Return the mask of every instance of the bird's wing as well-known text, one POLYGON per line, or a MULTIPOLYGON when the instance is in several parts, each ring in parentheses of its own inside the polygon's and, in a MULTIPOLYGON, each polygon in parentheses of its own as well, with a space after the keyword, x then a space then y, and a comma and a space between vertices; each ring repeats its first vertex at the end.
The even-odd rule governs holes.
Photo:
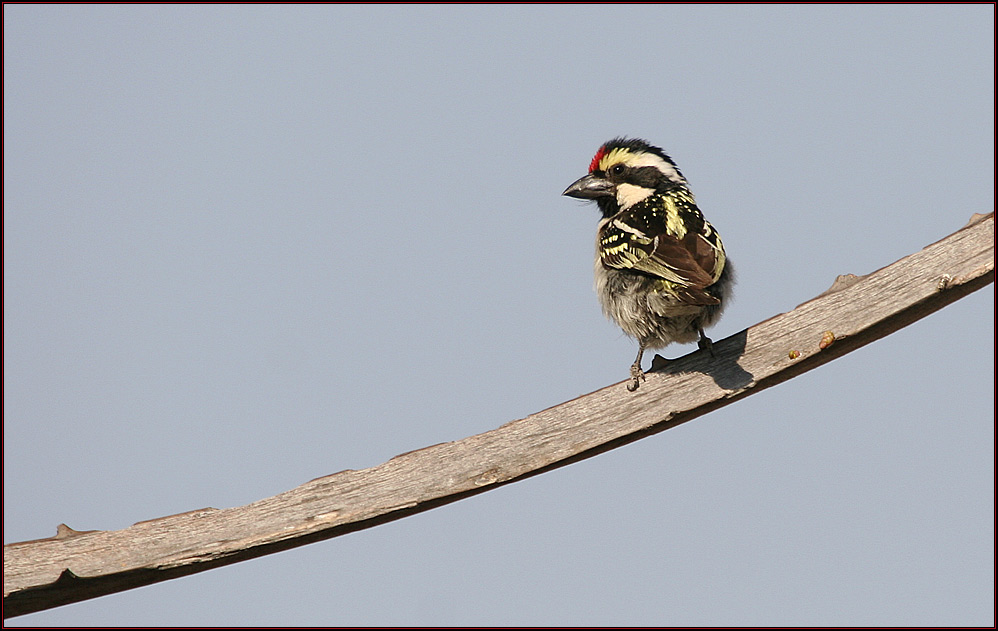
POLYGON ((723 251, 712 229, 692 202, 657 199, 653 197, 607 220, 600 231, 599 248, 601 260, 605 266, 620 269, 632 269, 663 279, 684 303, 699 305, 719 304, 719 300, 703 290, 716 280, 715 272, 719 264, 723 265, 723 251))

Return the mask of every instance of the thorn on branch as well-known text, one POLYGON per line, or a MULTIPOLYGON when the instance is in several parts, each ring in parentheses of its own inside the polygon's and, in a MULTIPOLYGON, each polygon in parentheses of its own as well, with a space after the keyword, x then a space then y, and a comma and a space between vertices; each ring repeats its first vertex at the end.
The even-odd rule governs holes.
POLYGON ((77 531, 63 523, 60 523, 57 527, 57 532, 53 539, 66 539, 93 532, 98 532, 94 530, 82 531, 77 531))
POLYGON ((69 568, 65 568, 58 577, 53 585, 63 585, 67 583, 74 582, 80 579, 80 577, 76 575, 69 568))
POLYGON ((990 216, 990 215, 994 213, 983 214, 979 213, 974 213, 968 222, 963 228, 966 228, 975 224, 990 216))

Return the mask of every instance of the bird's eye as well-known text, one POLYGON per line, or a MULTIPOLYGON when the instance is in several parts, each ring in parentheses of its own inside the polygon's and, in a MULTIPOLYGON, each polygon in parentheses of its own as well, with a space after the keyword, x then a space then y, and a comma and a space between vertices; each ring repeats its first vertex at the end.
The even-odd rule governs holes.
POLYGON ((609 173, 613 175, 622 175, 625 170, 624 164, 616 164, 609 168, 609 173))

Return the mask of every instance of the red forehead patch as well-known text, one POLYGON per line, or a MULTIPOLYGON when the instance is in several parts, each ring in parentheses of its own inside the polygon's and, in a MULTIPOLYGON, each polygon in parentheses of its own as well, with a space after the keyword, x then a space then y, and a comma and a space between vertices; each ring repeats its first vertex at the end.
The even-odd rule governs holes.
POLYGON ((606 149, 605 145, 599 148, 592 161, 589 168, 589 172, 591 173, 598 170, 599 164, 602 159, 606 154, 606 149))

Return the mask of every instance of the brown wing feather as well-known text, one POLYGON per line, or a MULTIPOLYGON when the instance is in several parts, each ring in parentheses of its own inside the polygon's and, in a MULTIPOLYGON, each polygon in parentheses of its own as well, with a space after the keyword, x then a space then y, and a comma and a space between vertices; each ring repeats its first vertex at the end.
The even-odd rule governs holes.
POLYGON ((680 276, 685 283, 700 288, 705 287, 711 283, 713 279, 699 264, 693 252, 688 249, 687 243, 669 235, 664 234, 656 236, 655 245, 648 258, 637 263, 634 267, 665 277, 669 275, 667 271, 660 268, 664 267, 680 276))
POLYGON ((664 218, 665 211, 654 206, 649 199, 622 213, 602 227, 600 234, 600 255, 604 266, 620 269, 634 269, 660 278, 671 284, 670 289, 681 301, 695 305, 719 304, 719 300, 704 290, 715 281, 714 274, 718 261, 718 251, 700 232, 704 222, 692 201, 686 202, 684 210, 692 221, 686 224, 686 230, 682 240, 672 235, 664 218))
POLYGON ((670 235, 664 234, 656 237, 656 246, 648 258, 635 264, 633 267, 665 278, 663 267, 682 280, 673 289, 681 300, 689 304, 704 305, 718 304, 718 300, 703 290, 713 282, 713 277, 705 268, 705 264, 711 265, 706 269, 713 269, 713 252, 705 252, 697 246, 699 238, 679 240, 670 235))

